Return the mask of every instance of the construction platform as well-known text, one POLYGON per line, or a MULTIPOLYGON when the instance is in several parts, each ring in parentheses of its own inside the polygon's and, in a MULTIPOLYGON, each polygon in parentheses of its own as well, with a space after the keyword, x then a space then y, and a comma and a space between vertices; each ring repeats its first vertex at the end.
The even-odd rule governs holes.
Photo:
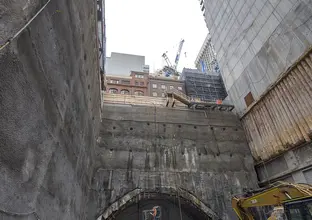
POLYGON ((217 109, 221 111, 231 111, 235 108, 234 107, 233 105, 223 104, 219 104, 215 102, 207 102, 199 100, 192 99, 185 94, 178 90, 174 89, 169 89, 171 90, 167 90, 166 93, 167 99, 166 106, 169 107, 169 106, 174 107, 177 101, 184 104, 189 108, 198 109, 209 109, 213 110, 217 109))
POLYGON ((169 90, 165 91, 166 97, 160 97, 138 96, 132 95, 116 94, 112 94, 104 92, 102 94, 102 100, 104 100, 104 103, 125 104, 135 105, 160 106, 166 107, 185 108, 200 109, 207 110, 207 109, 223 111, 232 111, 235 107, 232 105, 224 104, 220 104, 213 102, 207 102, 198 100, 194 100, 178 90, 174 89, 169 90))

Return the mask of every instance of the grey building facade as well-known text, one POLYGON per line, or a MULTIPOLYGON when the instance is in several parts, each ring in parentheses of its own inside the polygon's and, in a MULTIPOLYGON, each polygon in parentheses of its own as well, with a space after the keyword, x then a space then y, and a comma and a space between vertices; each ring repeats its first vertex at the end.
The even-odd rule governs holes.
POLYGON ((255 166, 260 186, 265 186, 278 180, 289 182, 312 183, 311 136, 311 103, 312 45, 312 0, 200 0, 200 5, 215 48, 228 95, 241 119, 253 158, 256 162, 255 166))
POLYGON ((185 93, 185 85, 183 80, 179 80, 171 78, 158 76, 150 76, 149 79, 149 96, 158 97, 165 97, 165 91, 169 89, 175 89, 185 93))
POLYGON ((269 85, 275 82, 280 75, 285 71, 306 51, 312 46, 312 0, 208 0, 198 0, 205 19, 206 25, 211 35, 211 39, 215 49, 227 92, 238 113, 243 113, 252 102, 247 102, 244 100, 252 100, 257 101, 264 92, 268 89, 269 85))
POLYGON ((149 72, 149 66, 145 64, 145 56, 141 56, 137 55, 127 54, 112 52, 110 57, 106 57, 106 70, 107 74, 111 75, 128 76, 131 72, 132 71, 145 72, 149 72))
POLYGON ((214 101, 220 100, 224 100, 227 95, 224 86, 221 76, 214 73, 209 73, 211 74, 204 73, 196 69, 192 69, 184 68, 181 75, 181 80, 185 80, 185 86, 186 94, 190 97, 194 99, 199 99, 203 101, 216 102, 214 101))

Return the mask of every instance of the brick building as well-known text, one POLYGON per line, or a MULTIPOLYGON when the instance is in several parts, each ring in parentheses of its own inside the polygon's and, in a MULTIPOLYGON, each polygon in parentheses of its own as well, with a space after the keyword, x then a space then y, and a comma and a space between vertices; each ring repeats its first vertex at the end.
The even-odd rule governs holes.
POLYGON ((122 76, 108 75, 106 76, 107 84, 106 90, 108 93, 119 94, 125 94, 143 96, 148 96, 149 94, 148 95, 149 74, 144 72, 131 71, 131 72, 130 76, 122 76))
POLYGON ((180 80, 178 80, 166 77, 156 76, 150 76, 149 79, 149 87, 148 85, 149 91, 149 96, 160 97, 164 97, 165 95, 164 91, 167 89, 176 89, 185 93, 185 88, 184 81, 180 80))

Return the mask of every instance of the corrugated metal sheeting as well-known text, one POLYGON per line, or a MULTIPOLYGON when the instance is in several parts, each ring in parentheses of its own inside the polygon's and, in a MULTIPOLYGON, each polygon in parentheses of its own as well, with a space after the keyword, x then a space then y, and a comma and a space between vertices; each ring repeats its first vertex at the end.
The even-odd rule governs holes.
POLYGON ((250 109, 242 118, 243 125, 245 129, 248 142, 253 156, 257 162, 267 160, 285 151, 289 148, 307 142, 311 141, 310 137, 312 129, 312 52, 311 50, 285 73, 269 91, 254 105, 250 109))

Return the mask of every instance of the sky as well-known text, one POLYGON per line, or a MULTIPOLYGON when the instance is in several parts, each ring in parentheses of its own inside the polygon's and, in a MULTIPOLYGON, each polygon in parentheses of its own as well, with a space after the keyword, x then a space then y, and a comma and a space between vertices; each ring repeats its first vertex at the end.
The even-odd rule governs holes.
POLYGON ((107 56, 109 57, 111 52, 115 52, 139 55, 145 56, 145 63, 150 66, 150 73, 158 69, 162 68, 165 63, 161 55, 168 50, 168 57, 173 64, 181 39, 185 40, 184 46, 182 51, 178 69, 180 71, 185 67, 191 68, 195 67, 194 62, 208 32, 203 17, 198 0, 106 0, 106 20, 107 56))

